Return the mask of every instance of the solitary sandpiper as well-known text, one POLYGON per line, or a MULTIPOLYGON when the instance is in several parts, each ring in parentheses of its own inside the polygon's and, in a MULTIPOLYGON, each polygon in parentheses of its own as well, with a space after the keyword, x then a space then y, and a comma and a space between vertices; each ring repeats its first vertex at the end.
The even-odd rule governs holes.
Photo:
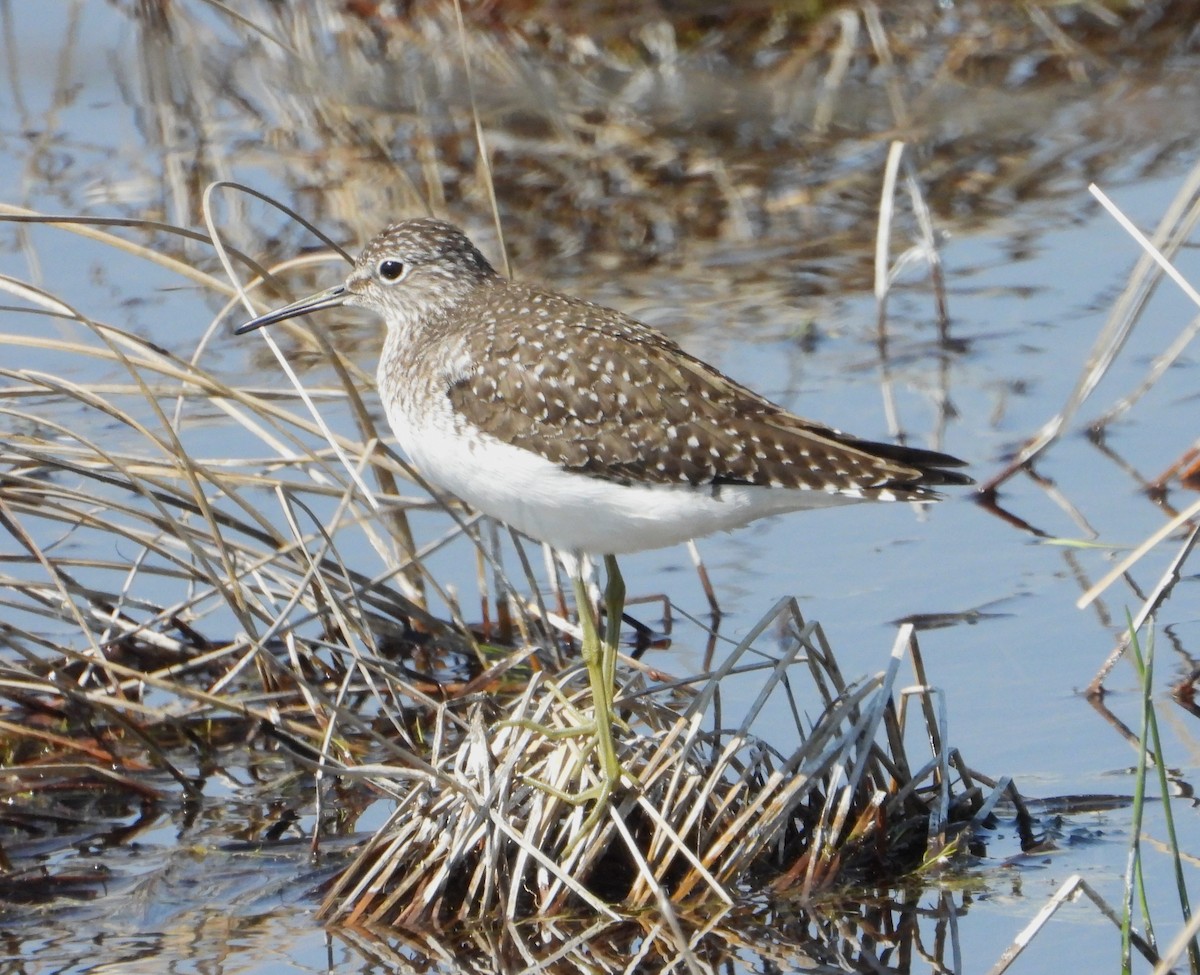
POLYGON ((429 480, 479 510, 573 557, 604 556, 608 576, 605 639, 601 642, 580 568, 573 575, 593 702, 594 728, 602 775, 595 797, 606 799, 622 773, 612 741, 613 687, 623 590, 614 555, 670 545, 777 513, 863 501, 933 501, 936 486, 969 484, 962 461, 940 452, 866 441, 791 414, 684 351, 663 334, 615 310, 502 277, 459 229, 436 219, 414 219, 391 225, 368 244, 344 283, 249 321, 237 333, 339 305, 362 306, 382 316, 388 331, 378 367, 378 389, 398 443, 429 480))

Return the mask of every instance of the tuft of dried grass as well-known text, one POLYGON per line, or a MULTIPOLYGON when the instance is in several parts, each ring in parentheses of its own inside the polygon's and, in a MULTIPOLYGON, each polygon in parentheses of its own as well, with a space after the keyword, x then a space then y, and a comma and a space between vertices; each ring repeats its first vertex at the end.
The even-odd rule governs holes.
MULTIPOLYGON (((818 624, 805 622, 793 600, 784 600, 732 651, 720 669, 697 680, 681 710, 666 701, 681 685, 647 685, 641 674, 626 685, 620 700, 629 728, 617 736, 620 759, 633 783, 616 793, 602 817, 588 829, 590 806, 570 800, 595 783, 589 738, 571 734, 587 704, 572 675, 537 676, 520 696, 489 717, 482 706, 472 710, 467 734, 456 744, 434 741, 433 775, 374 773, 371 780, 399 796, 395 811, 328 890, 321 913, 345 923, 406 927, 563 916, 585 909, 614 919, 656 907, 689 910, 705 904, 733 905, 739 897, 764 889, 807 896, 848 884, 880 882, 951 857, 963 828, 983 821, 1004 787, 986 796, 948 749, 916 763, 905 752, 906 731, 895 687, 902 658, 917 649, 910 626, 902 628, 886 672, 852 684, 845 683, 818 624), (722 680, 751 672, 761 677, 761 690, 734 725, 719 705, 722 680), (788 635, 782 650, 768 656, 753 648, 755 638, 782 624, 788 635), (782 734, 780 715, 791 715, 792 725, 782 734), (803 700, 816 711, 806 722, 803 700)), ((943 730, 926 726, 920 739, 940 743, 943 730)))

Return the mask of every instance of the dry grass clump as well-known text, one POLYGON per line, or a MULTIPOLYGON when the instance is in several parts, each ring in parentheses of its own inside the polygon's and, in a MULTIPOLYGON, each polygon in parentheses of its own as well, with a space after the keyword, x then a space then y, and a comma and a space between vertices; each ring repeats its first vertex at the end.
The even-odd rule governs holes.
MULTIPOLYGON (((558 917, 584 909, 614 918, 664 905, 685 911, 706 904, 732 906, 741 896, 766 890, 811 896, 838 886, 885 883, 949 854, 963 826, 979 825, 1000 794, 986 799, 967 771, 945 753, 915 763, 905 754, 904 704, 897 705, 895 684, 905 650, 915 649, 910 628, 902 631, 887 672, 847 686, 817 624, 806 623, 791 600, 781 603, 678 708, 663 700, 679 688, 648 685, 640 674, 623 688, 630 730, 617 738, 622 763, 631 778, 593 826, 590 805, 570 800, 595 783, 590 737, 569 734, 587 707, 586 692, 570 694, 571 678, 536 678, 516 700, 502 707, 497 720, 475 710, 466 736, 456 745, 433 742, 433 775, 372 771, 371 781, 397 795, 396 810, 329 890, 322 909, 326 915, 350 923, 398 925, 412 929, 483 920, 558 917), (738 722, 719 706, 721 683, 732 675, 755 674, 762 688, 738 722), (781 621, 788 625, 784 650, 767 657, 752 648, 753 637, 781 621)), ((940 742, 940 728, 928 726, 921 739, 940 742)))

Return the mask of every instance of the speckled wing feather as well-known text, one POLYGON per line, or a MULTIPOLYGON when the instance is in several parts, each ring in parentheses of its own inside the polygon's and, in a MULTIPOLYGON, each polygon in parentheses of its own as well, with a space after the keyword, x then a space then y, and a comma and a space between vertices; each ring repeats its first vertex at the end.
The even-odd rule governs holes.
POLYGON ((568 469, 623 484, 751 485, 834 492, 869 498, 887 492, 899 498, 931 497, 930 485, 971 483, 965 475, 941 469, 962 463, 942 453, 862 441, 792 415, 683 351, 659 332, 613 310, 587 302, 514 284, 488 292, 485 300, 494 307, 477 309, 476 321, 490 323, 487 353, 476 357, 472 371, 449 388, 451 406, 464 420, 497 438, 536 453, 568 469))

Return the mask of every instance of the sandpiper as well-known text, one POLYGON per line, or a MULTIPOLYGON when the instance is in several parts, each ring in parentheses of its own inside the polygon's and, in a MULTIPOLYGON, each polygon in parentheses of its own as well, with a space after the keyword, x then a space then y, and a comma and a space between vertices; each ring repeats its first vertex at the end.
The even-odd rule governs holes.
POLYGON ((424 218, 394 223, 367 244, 344 283, 248 321, 237 334, 341 304, 367 308, 382 317, 388 330, 378 369, 378 389, 399 445, 429 480, 484 513, 581 561, 583 556, 603 556, 608 577, 606 635, 602 642, 579 569, 573 575, 595 717, 583 731, 594 733, 603 774, 593 797, 603 802, 622 775, 612 738, 614 680, 623 590, 615 555, 666 546, 783 512, 865 501, 933 501, 938 486, 971 484, 958 459, 940 452, 863 440, 790 413, 683 350, 662 333, 613 309, 501 276, 461 230, 443 221, 424 218))

